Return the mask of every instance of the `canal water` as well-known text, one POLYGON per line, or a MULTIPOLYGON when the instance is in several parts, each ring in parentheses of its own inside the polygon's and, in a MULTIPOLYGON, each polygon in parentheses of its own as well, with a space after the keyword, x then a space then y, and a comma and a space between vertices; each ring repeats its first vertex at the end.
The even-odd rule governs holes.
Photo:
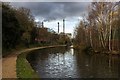
POLYGON ((42 78, 119 78, 120 76, 120 56, 115 56, 117 55, 111 56, 104 54, 97 54, 91 55, 84 53, 79 50, 75 50, 72 48, 63 47, 59 47, 57 48, 53 48, 38 50, 30 52, 27 56, 27 59, 31 65, 33 69, 37 72, 41 79, 42 78))

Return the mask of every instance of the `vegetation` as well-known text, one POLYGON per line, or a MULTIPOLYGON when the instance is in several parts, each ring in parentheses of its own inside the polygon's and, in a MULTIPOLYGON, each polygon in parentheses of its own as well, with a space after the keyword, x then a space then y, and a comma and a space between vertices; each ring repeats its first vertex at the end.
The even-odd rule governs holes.
POLYGON ((17 65, 16 67, 17 71, 17 77, 20 78, 39 78, 37 74, 32 68, 26 58, 26 56, 28 52, 27 53, 23 53, 18 56, 17 62, 16 66, 17 65))
POLYGON ((44 25, 38 24, 36 23, 34 18, 32 14, 29 9, 21 7, 19 8, 12 7, 12 6, 8 4, 10 3, 2 3, 2 15, 3 13, 2 17, 3 21, 2 22, 3 26, 2 24, 2 39, 3 47, 2 45, 3 51, 3 56, 5 56, 9 54, 6 52, 9 52, 13 50, 14 49, 16 50, 18 48, 29 48, 32 44, 32 46, 36 46, 51 45, 60 44, 64 44, 69 41, 66 35, 63 37, 59 37, 61 36, 63 36, 56 33, 56 32, 50 29, 45 27, 44 25))
POLYGON ((32 44, 32 41, 35 39, 32 39, 36 36, 33 34, 34 35, 30 35, 34 32, 33 31, 35 32, 35 26, 34 22, 35 23, 32 16, 29 14, 31 14, 28 9, 24 8, 17 9, 10 6, 9 3, 2 3, 2 15, 3 13, 2 17, 3 21, 2 22, 3 26, 2 24, 2 39, 3 47, 2 45, 4 55, 3 53, 3 57, 4 56, 7 50, 8 51, 14 49, 20 45, 22 45, 28 47, 31 41, 32 44))
POLYGON ((22 32, 20 28, 19 22, 18 21, 16 17, 15 16, 15 10, 9 7, 11 6, 7 4, 3 4, 2 7, 2 15, 3 13, 2 18, 2 22, 3 26, 2 31, 2 36, 3 48, 3 52, 5 48, 6 49, 14 48, 16 44, 18 44, 20 40, 19 39, 20 35, 21 37, 22 32))
MULTIPOLYGON (((19 49, 32 47, 39 46, 51 45, 60 44, 67 44, 70 38, 67 35, 63 34, 58 34, 54 31, 42 25, 42 27, 36 23, 34 18, 32 14, 29 9, 21 7, 22 8, 17 8, 13 7, 7 3, 2 3, 2 35, 2 55, 3 57, 19 49)), ((17 71, 17 77, 20 78, 38 78, 37 74, 34 71, 27 60, 26 61, 26 57, 27 53, 21 53, 17 58, 17 67, 16 65, 17 71)))
POLYGON ((90 6, 89 7, 88 16, 84 16, 83 20, 80 23, 76 28, 74 32, 74 37, 75 37, 74 41, 74 45, 78 46, 76 45, 83 46, 85 48, 91 48, 91 50, 95 52, 112 53, 118 53, 120 50, 120 34, 119 36, 120 30, 120 6, 119 2, 92 2, 90 6))

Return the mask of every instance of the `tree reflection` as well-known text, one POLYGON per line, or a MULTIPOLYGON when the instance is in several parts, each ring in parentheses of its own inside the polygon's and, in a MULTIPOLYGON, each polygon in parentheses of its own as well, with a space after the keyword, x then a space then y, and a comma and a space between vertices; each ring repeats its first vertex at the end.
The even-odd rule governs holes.
POLYGON ((38 50, 32 52, 26 57, 29 57, 29 59, 28 59, 34 69, 39 73, 40 77, 45 78, 70 78, 68 77, 77 78, 118 78, 120 75, 119 76, 120 68, 119 70, 120 65, 120 61, 119 56, 113 56, 105 54, 99 54, 89 55, 84 53, 79 50, 69 49, 71 48, 65 47, 61 47, 57 48, 53 48, 38 50))

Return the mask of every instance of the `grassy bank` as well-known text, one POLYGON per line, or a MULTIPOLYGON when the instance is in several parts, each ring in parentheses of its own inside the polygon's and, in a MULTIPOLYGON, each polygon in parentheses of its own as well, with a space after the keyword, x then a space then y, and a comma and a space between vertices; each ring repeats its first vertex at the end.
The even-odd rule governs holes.
POLYGON ((32 68, 28 61, 27 62, 26 55, 29 53, 28 52, 24 53, 23 53, 19 55, 18 54, 17 60, 16 64, 17 62, 16 66, 17 72, 17 77, 20 78, 39 78, 37 74, 32 68))
POLYGON ((11 53, 15 53, 15 52, 19 51, 30 48, 39 47, 47 46, 54 45, 61 45, 59 44, 51 44, 43 43, 45 44, 40 43, 38 44, 30 44, 29 47, 28 47, 23 44, 17 45, 15 48, 5 49, 3 47, 2 52, 2 56, 3 58, 9 56, 7 55, 11 55, 11 53))
POLYGON ((47 48, 58 47, 62 47, 67 45, 54 45, 52 46, 47 46, 39 47, 28 49, 23 52, 20 53, 17 57, 16 65, 16 69, 17 77, 20 78, 39 78, 36 72, 34 71, 29 63, 26 58, 27 54, 29 54, 29 52, 34 50, 47 48))
POLYGON ((28 47, 23 44, 17 44, 19 45, 15 46, 15 48, 4 49, 3 47, 2 53, 2 57, 6 57, 12 53, 14 53, 18 51, 24 50, 25 49, 37 47, 44 46, 43 44, 30 44, 29 47, 28 47))

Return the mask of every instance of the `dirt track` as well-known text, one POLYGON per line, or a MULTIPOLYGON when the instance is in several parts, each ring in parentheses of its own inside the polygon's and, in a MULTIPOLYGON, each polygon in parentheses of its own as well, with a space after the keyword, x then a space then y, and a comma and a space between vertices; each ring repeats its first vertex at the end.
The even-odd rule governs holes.
POLYGON ((13 54, 7 57, 2 59, 2 77, 5 78, 16 78, 16 63, 17 55, 15 54, 13 54))
POLYGON ((64 46, 66 45, 56 45, 58 46, 54 45, 56 46, 51 46, 39 47, 27 49, 25 49, 21 51, 14 52, 14 53, 10 55, 5 58, 2 59, 2 72, 1 70, 2 74, 2 78, 17 78, 16 73, 16 63, 17 57, 20 53, 29 51, 33 50, 46 48, 51 47, 64 46))

